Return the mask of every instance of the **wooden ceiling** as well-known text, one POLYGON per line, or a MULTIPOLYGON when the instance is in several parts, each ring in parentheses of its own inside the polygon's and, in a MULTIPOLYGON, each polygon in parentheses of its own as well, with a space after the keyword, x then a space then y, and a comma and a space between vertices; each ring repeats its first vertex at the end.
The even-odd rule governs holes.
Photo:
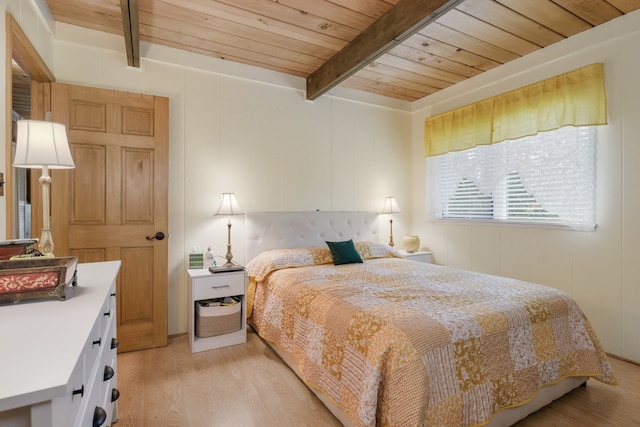
POLYGON ((307 78, 307 98, 313 99, 337 84, 402 100, 413 101, 508 62, 526 55, 640 8, 640 0, 297 0, 46 0, 56 21, 125 36, 129 65, 136 66, 139 40, 307 78))

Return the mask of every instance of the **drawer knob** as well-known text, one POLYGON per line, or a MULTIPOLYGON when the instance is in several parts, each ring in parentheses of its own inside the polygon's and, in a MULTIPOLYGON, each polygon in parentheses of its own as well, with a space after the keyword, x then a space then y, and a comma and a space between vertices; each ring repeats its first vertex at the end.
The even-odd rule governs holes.
POLYGON ((102 408, 98 406, 97 405, 94 411, 93 423, 93 427, 99 427, 103 425, 106 420, 107 416, 107 415, 106 411, 102 408))
POLYGON ((101 344, 101 338, 97 339, 99 340, 95 340, 91 343, 94 345, 96 345, 100 346, 101 344))
POLYGON ((119 341, 115 338, 112 338, 111 345, 111 349, 117 349, 119 345, 119 341))
POLYGON ((80 395, 80 397, 83 397, 84 393, 84 385, 82 385, 80 389, 73 390, 72 395, 80 395))
POLYGON ((118 389, 114 388, 112 390, 111 402, 113 402, 117 401, 120 396, 120 393, 118 389))
POLYGON ((103 316, 110 317, 111 313, 111 311, 110 311, 103 313, 105 315, 103 316))
POLYGON ((113 368, 107 365, 104 370, 103 380, 106 381, 110 380, 115 374, 115 372, 113 368))

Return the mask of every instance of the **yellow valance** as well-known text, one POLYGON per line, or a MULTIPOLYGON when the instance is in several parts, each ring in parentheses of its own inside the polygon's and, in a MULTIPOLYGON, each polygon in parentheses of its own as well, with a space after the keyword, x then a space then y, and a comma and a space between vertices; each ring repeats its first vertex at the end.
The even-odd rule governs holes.
POLYGON ((582 126, 606 124, 607 119, 603 64, 596 63, 509 92, 425 119, 424 143, 426 156, 434 156, 453 151, 460 151, 479 145, 487 145, 507 140, 511 140, 562 127, 567 125, 582 126))

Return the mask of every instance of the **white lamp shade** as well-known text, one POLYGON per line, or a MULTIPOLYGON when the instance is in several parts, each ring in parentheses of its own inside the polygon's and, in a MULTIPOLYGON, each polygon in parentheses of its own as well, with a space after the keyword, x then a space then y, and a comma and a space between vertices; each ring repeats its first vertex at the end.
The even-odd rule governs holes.
POLYGON ((54 122, 31 120, 19 120, 17 123, 17 141, 16 152, 13 165, 20 168, 41 168, 46 165, 51 169, 65 169, 76 168, 72 158, 64 124, 54 122))
POLYGON ((235 193, 223 193, 223 198, 220 206, 218 210, 215 215, 240 215, 244 214, 236 200, 235 193))
POLYGON ((381 212, 383 214, 389 214, 396 213, 400 212, 400 209, 395 199, 395 197, 391 196, 386 198, 384 207, 383 208, 381 212))

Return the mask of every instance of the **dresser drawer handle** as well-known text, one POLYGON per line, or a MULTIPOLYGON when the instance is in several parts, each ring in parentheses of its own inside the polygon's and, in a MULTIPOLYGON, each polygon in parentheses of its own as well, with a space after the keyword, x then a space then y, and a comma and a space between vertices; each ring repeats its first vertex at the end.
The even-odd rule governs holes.
POLYGON ((93 345, 96 345, 100 346, 101 344, 101 338, 99 338, 99 339, 92 342, 93 345))
POLYGON ((105 315, 103 316, 110 317, 111 313, 110 311, 103 313, 105 315))
POLYGON ((103 425, 106 420, 107 416, 107 415, 106 411, 102 408, 97 406, 96 407, 94 411, 93 423, 93 427, 99 427, 103 425))
POLYGON ((115 372, 113 368, 107 365, 104 370, 103 380, 106 381, 110 380, 115 374, 115 372))
POLYGON ((115 338, 112 338, 111 345, 111 349, 117 349, 119 345, 119 341, 115 338))
POLYGON ((84 393, 84 385, 82 385, 80 389, 74 390, 73 389, 72 395, 80 395, 80 397, 83 397, 84 393))
POLYGON ((120 393, 118 389, 114 388, 112 390, 111 402, 113 402, 117 401, 120 396, 120 393))
POLYGON ((212 286, 212 289, 218 289, 227 288, 231 286, 229 285, 219 285, 215 286, 216 285, 212 286))

